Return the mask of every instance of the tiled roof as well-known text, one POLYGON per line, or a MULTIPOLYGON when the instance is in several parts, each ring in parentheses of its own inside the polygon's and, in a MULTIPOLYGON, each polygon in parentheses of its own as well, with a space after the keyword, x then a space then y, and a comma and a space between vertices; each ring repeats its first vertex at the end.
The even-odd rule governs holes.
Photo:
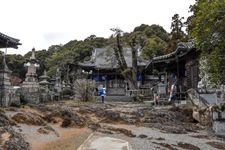
POLYGON ((13 48, 17 48, 19 47, 17 46, 22 44, 18 42, 21 40, 13 38, 4 34, 0 32, 0 48, 5 48, 6 47, 13 48))
MULTIPOLYGON (((92 67, 98 68, 101 69, 113 69, 118 68, 118 66, 116 58, 114 54, 114 50, 111 48, 95 48, 93 51, 92 57, 91 60, 80 63, 81 66, 92 67)), ((128 67, 132 67, 132 56, 131 49, 129 48, 123 48, 124 54, 125 59, 128 66, 128 67)), ((142 59, 139 56, 138 59, 138 66, 145 66, 146 64, 146 62, 142 59)))
POLYGON ((147 69, 152 63, 156 63, 165 62, 172 59, 176 59, 176 56, 181 57, 185 55, 191 51, 192 49, 193 51, 194 46, 193 42, 185 42, 187 43, 182 42, 180 43, 179 43, 176 50, 168 54, 152 58, 146 66, 147 69))

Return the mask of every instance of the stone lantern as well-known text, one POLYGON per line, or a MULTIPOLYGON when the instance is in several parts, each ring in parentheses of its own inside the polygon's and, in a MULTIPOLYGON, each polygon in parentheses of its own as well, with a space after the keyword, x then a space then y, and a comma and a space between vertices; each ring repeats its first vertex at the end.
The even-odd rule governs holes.
POLYGON ((48 81, 50 77, 48 76, 47 75, 46 70, 45 70, 43 75, 39 77, 40 81, 39 83, 40 87, 40 91, 41 101, 48 101, 50 98, 50 92, 49 88, 50 82, 48 81))

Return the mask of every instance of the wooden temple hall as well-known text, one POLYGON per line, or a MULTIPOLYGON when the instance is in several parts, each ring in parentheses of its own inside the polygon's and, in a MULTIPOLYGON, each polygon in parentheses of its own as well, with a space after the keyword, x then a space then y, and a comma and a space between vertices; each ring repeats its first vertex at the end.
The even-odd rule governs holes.
MULTIPOLYGON (((107 95, 125 95, 127 90, 129 90, 128 84, 127 83, 124 79, 122 75, 120 74, 119 69, 116 58, 115 57, 113 53, 114 52, 112 48, 95 48, 92 52, 91 60, 80 63, 80 67, 87 72, 89 72, 89 79, 95 80, 96 84, 96 88, 100 86, 101 85, 105 86, 107 90, 107 95)), ((138 69, 137 80, 139 84, 143 83, 144 75, 143 73, 147 63, 140 58, 140 56, 138 56, 138 69)), ((131 49, 129 48, 124 48, 124 56, 128 67, 132 67, 132 56, 131 49)))
MULTIPOLYGON (((187 43, 179 43, 176 50, 171 53, 153 58, 147 62, 145 61, 138 55, 138 72, 137 76, 138 86, 139 88, 137 92, 146 95, 152 95, 152 86, 158 90, 162 90, 158 93, 168 95, 169 95, 171 90, 172 85, 176 85, 176 93, 185 93, 188 89, 193 88, 197 89, 198 79, 199 81, 198 73, 199 75, 198 62, 199 54, 193 46, 192 41, 187 43)), ((107 90, 107 95, 129 95, 129 89, 128 85, 126 81, 120 73, 118 64, 116 59, 113 53, 113 49, 107 48, 95 48, 92 53, 91 60, 80 63, 80 67, 89 74, 89 79, 96 81, 96 88, 101 85, 105 86, 107 90)), ((124 54, 126 62, 129 67, 132 67, 132 58, 131 49, 127 48, 124 48, 124 54)))
POLYGON ((169 94, 171 90, 171 85, 176 85, 176 92, 181 94, 186 92, 188 89, 192 88, 197 89, 197 87, 199 79, 199 71, 198 62, 199 54, 193 46, 193 42, 190 42, 186 43, 179 43, 176 50, 173 52, 169 54, 161 56, 155 57, 148 63, 146 67, 146 71, 151 74, 155 75, 159 77, 159 82, 160 82, 165 86, 166 90, 165 89, 166 94, 169 94))

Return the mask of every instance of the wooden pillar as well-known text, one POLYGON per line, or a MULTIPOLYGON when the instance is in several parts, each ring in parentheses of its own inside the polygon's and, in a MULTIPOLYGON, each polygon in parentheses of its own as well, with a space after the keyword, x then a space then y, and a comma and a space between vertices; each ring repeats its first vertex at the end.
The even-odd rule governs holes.
POLYGON ((179 60, 178 55, 176 55, 177 69, 177 92, 180 92, 180 81, 178 80, 180 80, 179 67, 179 60))

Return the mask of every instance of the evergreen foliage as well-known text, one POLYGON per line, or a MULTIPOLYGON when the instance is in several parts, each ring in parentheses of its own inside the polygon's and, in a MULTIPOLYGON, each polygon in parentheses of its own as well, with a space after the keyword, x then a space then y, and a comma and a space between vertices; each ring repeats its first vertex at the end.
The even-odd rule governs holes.
POLYGON ((189 17, 187 22, 188 24, 188 32, 192 39, 193 38, 196 45, 197 49, 201 51, 202 57, 204 57, 205 58, 207 63, 206 70, 208 74, 210 82, 214 84, 215 85, 225 84, 225 62, 224 64, 225 58, 225 1, 223 0, 196 0, 196 2, 192 7, 191 5, 190 9, 193 13, 193 15, 189 17))

